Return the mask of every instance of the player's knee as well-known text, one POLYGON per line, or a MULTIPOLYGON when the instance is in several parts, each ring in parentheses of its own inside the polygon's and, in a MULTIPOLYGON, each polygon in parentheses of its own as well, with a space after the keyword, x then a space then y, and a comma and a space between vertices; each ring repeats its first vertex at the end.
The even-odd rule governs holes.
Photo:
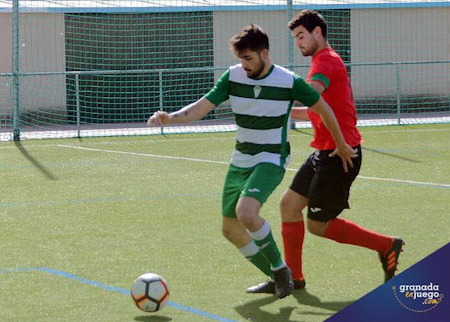
POLYGON ((223 225, 222 230, 222 235, 229 241, 233 243, 234 243, 237 238, 237 234, 236 230, 230 227, 224 227, 223 225))
POLYGON ((287 222, 292 222, 296 221, 303 220, 303 218, 302 209, 289 201, 288 199, 284 198, 283 197, 280 201, 279 207, 281 215, 282 221, 287 222))
POLYGON ((236 207, 236 214, 239 221, 247 228, 252 227, 256 224, 259 218, 258 217, 258 208, 251 203, 247 202, 238 202, 237 206, 236 207))
POLYGON ((256 217, 258 216, 256 216, 250 212, 241 211, 237 211, 237 217, 240 222, 246 227, 251 227, 255 226, 257 218, 256 217))
POLYGON ((308 225, 306 225, 309 232, 315 235, 320 236, 324 236, 326 228, 326 222, 321 222, 313 220, 308 219, 306 223, 308 225))
POLYGON ((293 222, 301 220, 303 220, 303 216, 302 212, 303 206, 290 198, 285 194, 281 199, 280 202, 279 207, 281 215, 282 221, 287 222, 293 222))
POLYGON ((289 213, 292 211, 292 205, 288 199, 283 196, 280 201, 279 206, 280 211, 282 215, 289 213))

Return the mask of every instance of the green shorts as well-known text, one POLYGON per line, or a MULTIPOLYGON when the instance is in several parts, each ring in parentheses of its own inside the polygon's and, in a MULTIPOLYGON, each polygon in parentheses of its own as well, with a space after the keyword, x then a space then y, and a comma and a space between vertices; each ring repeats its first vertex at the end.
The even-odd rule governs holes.
POLYGON ((266 200, 275 189, 279 185, 283 178, 285 173, 285 169, 272 163, 262 163, 250 168, 240 168, 230 164, 224 185, 222 199, 222 215, 225 217, 236 218, 236 206, 240 196, 247 196, 257 199, 262 206, 266 200))

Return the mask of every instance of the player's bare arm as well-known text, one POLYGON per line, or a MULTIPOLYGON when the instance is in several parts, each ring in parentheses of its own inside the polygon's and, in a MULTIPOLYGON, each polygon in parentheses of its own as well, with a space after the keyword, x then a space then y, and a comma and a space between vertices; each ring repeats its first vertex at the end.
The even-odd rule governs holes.
POLYGON ((293 107, 291 111, 291 117, 296 120, 303 121, 310 121, 310 119, 308 113, 308 108, 306 107, 293 107))
POLYGON ((322 94, 325 90, 324 86, 319 82, 315 81, 311 81, 307 83, 312 87, 320 94, 322 94))
POLYGON ((330 155, 330 157, 337 155, 341 158, 343 166, 345 172, 348 172, 348 165, 353 168, 353 163, 351 159, 357 156, 356 150, 346 143, 336 118, 330 106, 321 97, 317 103, 310 107, 312 111, 320 115, 323 121, 323 122, 330 132, 336 144, 336 148, 330 155))
POLYGON ((153 114, 147 121, 147 126, 161 126, 165 124, 187 123, 193 121, 198 120, 202 118, 216 106, 205 98, 202 98, 197 101, 186 106, 179 110, 169 114, 169 113, 162 111, 158 111, 153 114))

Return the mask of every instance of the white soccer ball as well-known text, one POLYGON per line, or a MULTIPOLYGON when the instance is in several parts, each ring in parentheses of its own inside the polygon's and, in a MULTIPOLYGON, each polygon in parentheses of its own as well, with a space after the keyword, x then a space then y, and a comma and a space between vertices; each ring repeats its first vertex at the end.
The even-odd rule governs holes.
POLYGON ((169 299, 169 292, 167 284, 165 280, 160 276, 156 274, 152 273, 147 273, 138 277, 134 282, 131 288, 131 296, 134 302, 139 309, 146 312, 155 312, 161 310, 167 303, 169 299))

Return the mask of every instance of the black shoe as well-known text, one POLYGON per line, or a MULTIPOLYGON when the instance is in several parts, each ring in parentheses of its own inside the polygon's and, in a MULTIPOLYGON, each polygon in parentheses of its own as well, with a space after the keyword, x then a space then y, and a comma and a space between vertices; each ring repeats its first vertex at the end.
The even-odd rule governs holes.
POLYGON ((300 289, 304 289, 306 286, 306 284, 305 279, 301 279, 303 280, 293 280, 294 282, 294 289, 296 290, 300 289))
POLYGON ((291 270, 286 266, 282 268, 275 271, 273 271, 275 283, 275 295, 280 299, 285 297, 289 295, 293 292, 294 288, 294 283, 292 277, 291 270))
POLYGON ((382 264, 383 269, 385 273, 385 282, 389 280, 395 276, 395 271, 397 270, 398 260, 400 253, 404 244, 403 240, 399 238, 395 238, 391 248, 383 254, 379 253, 379 257, 382 264))
MULTIPOLYGON (((260 293, 271 294, 275 294, 275 283, 272 279, 267 281, 259 284, 258 285, 247 288, 246 292, 249 293, 260 293)), ((303 279, 301 280, 293 280, 294 284, 294 289, 296 290, 305 288, 306 284, 305 280, 303 279)))
POLYGON ((249 293, 260 293, 275 294, 275 282, 272 280, 268 280, 268 281, 258 284, 258 285, 247 288, 246 292, 249 293))

